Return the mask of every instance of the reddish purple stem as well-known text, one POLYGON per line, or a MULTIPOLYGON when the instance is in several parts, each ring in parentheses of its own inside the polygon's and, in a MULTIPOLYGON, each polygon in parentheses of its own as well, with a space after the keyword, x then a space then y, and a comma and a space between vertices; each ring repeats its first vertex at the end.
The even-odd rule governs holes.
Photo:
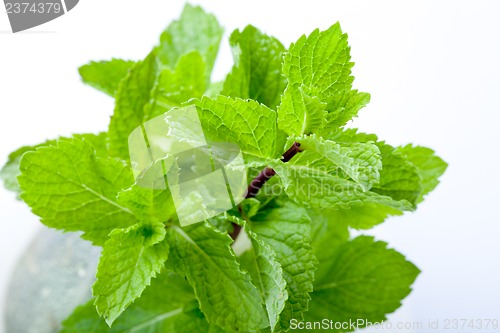
MULTIPOLYGON (((251 182, 248 187, 247 194, 245 198, 252 198, 256 196, 258 192, 264 185, 264 184, 276 174, 275 170, 269 167, 267 167, 258 174, 251 182)), ((300 143, 296 142, 282 155, 281 160, 285 163, 291 160, 296 154, 300 152, 300 143)), ((231 238, 235 241, 241 231, 241 226, 233 222, 233 232, 230 233, 231 238)))

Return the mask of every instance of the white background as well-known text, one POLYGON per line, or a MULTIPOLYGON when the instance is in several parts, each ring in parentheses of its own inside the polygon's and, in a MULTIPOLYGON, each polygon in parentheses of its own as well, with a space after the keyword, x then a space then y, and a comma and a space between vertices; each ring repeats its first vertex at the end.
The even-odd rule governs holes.
MULTIPOLYGON (((349 35, 356 79, 355 87, 372 94, 372 102, 352 124, 367 132, 374 132, 392 144, 415 143, 431 147, 451 165, 440 184, 415 213, 392 219, 370 232, 400 251, 423 270, 402 309, 389 317, 394 322, 454 318, 500 318, 499 176, 500 168, 498 126, 500 122, 500 3, 496 1, 352 1, 277 1, 205 0, 194 1, 215 14, 226 28, 226 33, 250 23, 279 38, 286 45, 317 27, 325 29, 338 20, 349 35)), ((0 165, 5 162, 8 153, 22 145, 33 144, 62 135, 105 130, 113 108, 112 99, 81 84, 76 68, 87 61, 114 58, 142 59, 155 43, 162 29, 180 13, 184 1, 166 1, 82 0, 75 9, 57 20, 23 33, 11 34, 6 14, 0 12, 0 165)), ((0 300, 4 297, 10 271, 39 225, 26 206, 4 190, 0 190, 0 300)), ((227 41, 223 41, 221 53, 214 77, 221 79, 232 63, 227 41)))

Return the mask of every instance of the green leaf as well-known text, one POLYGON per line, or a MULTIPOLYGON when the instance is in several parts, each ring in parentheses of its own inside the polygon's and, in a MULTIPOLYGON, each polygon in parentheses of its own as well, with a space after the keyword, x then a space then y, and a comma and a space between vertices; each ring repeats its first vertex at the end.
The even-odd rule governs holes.
POLYGON ((311 235, 312 240, 311 244, 313 249, 314 254, 320 264, 317 267, 315 274, 315 280, 320 280, 329 275, 328 267, 328 263, 333 261, 338 250, 342 245, 348 241, 350 236, 347 223, 342 220, 334 219, 330 216, 330 212, 323 209, 309 209, 308 214, 311 220, 311 235))
MULTIPOLYGON (((317 321, 326 318, 335 322, 346 322, 362 319, 372 322, 380 322, 386 319, 386 315, 400 307, 402 299, 406 297, 411 291, 411 286, 420 272, 413 264, 405 260, 404 256, 392 249, 388 249, 386 243, 375 240, 371 237, 361 236, 340 246, 332 261, 320 262, 320 266, 325 265, 324 269, 329 272, 316 280, 310 308, 306 315, 306 321, 317 321)), ((338 329, 331 332, 340 332, 338 329)))
POLYGON ((343 126, 350 120, 357 115, 359 111, 369 103, 370 99, 370 94, 362 92, 358 92, 357 90, 353 90, 349 91, 345 91, 338 94, 329 96, 327 100, 328 108, 329 113, 327 117, 327 124, 324 129, 326 130, 343 126))
POLYGON ((110 144, 110 150, 113 155, 128 160, 128 136, 133 130, 147 121, 168 111, 172 108, 180 106, 191 98, 201 98, 207 87, 204 73, 206 66, 200 54, 195 50, 180 58, 175 69, 159 69, 155 54, 151 53, 144 61, 132 69, 131 73, 123 82, 118 93, 114 116, 112 117, 109 128, 110 144))
POLYGON ((401 154, 396 151, 392 146, 382 143, 378 143, 382 156, 382 161, 383 167, 380 173, 380 182, 373 186, 373 191, 380 194, 389 196, 397 200, 406 200, 415 206, 422 191, 421 178, 419 174, 418 168, 401 154))
MULTIPOLYGON (((328 210, 326 214, 324 209, 308 209, 307 212, 311 220, 311 235, 312 240, 311 244, 315 255, 318 261, 322 263, 327 260, 333 260, 334 255, 338 250, 341 245, 348 241, 349 235, 348 225, 344 220, 332 218, 328 210)), ((321 274, 317 270, 315 276, 316 280, 321 274)))
POLYGON ((352 143, 357 142, 378 142, 378 137, 374 134, 369 134, 360 132, 356 129, 334 129, 324 137, 327 139, 338 142, 352 143))
POLYGON ((181 276, 168 272, 164 272, 152 281, 151 286, 146 289, 140 298, 135 301, 114 323, 112 329, 108 327, 103 319, 97 314, 93 300, 77 308, 70 317, 64 321, 61 333, 140 333, 163 332, 189 333, 196 332, 222 333, 222 330, 213 325, 208 324, 204 316, 198 308, 196 303, 196 299, 191 287, 181 276))
POLYGON ((327 114, 326 108, 327 104, 323 102, 317 97, 307 95, 301 87, 296 87, 292 85, 288 85, 282 97, 281 102, 277 110, 278 114, 278 127, 290 135, 300 135, 313 133, 321 129, 325 126, 327 114))
POLYGON ((224 30, 219 24, 214 16, 203 11, 201 7, 186 4, 179 20, 172 22, 162 34, 160 40, 160 45, 158 48, 158 57, 161 63, 171 68, 175 68, 178 61, 181 57, 193 51, 197 51, 201 54, 206 65, 205 70, 205 76, 208 81, 218 52, 219 46, 224 30))
POLYGON ((257 214, 261 206, 261 202, 255 198, 246 198, 238 205, 238 209, 240 213, 240 215, 244 215, 246 218, 250 218, 250 220, 253 216, 257 214))
POLYGON ((210 83, 207 89, 204 94, 206 96, 211 98, 215 98, 217 95, 221 94, 223 88, 224 82, 222 81, 216 81, 218 82, 214 82, 210 83))
MULTIPOLYGON (((316 126, 308 132, 299 133, 317 133, 323 136, 333 129, 343 126, 359 112, 370 100, 369 94, 351 90, 354 77, 350 74, 353 64, 350 60, 350 48, 347 41, 347 35, 342 33, 340 26, 338 22, 325 31, 314 30, 309 36, 303 36, 295 43, 291 45, 289 52, 285 53, 283 65, 283 71, 290 82, 288 87, 292 86, 296 89, 300 88, 306 95, 318 97, 320 101, 326 103, 325 109, 329 112, 321 121, 322 126, 316 126)), ((295 112, 300 117, 305 114, 297 104, 295 112)), ((320 118, 313 106, 312 111, 316 118, 320 118)), ((299 98, 295 92, 295 98, 299 98)), ((303 120, 299 124, 304 125, 303 120)))
POLYGON ((400 210, 396 209, 392 207, 377 203, 364 202, 359 204, 354 205, 347 209, 327 209, 322 212, 332 221, 341 221, 353 228, 358 229, 369 229, 383 222, 388 216, 401 215, 404 213, 400 210))
POLYGON ((151 94, 151 101, 145 108, 144 112, 145 116, 144 120, 148 120, 154 117, 162 114, 174 107, 179 107, 185 102, 192 98, 201 98, 207 88, 205 77, 205 62, 198 51, 193 51, 180 58, 174 70, 168 68, 161 70, 159 76, 151 94))
POLYGON ((144 109, 146 105, 150 100, 150 94, 156 82, 158 66, 155 51, 147 56, 145 60, 138 62, 132 67, 128 75, 121 82, 117 91, 115 109, 109 125, 109 150, 111 155, 127 160, 129 156, 128 147, 128 136, 135 128, 145 122, 149 118, 144 109))
POLYGON ((286 80, 283 76, 281 70, 283 53, 285 50, 284 46, 275 38, 266 35, 253 26, 249 25, 243 31, 235 30, 231 35, 230 40, 235 64, 232 70, 228 75, 224 83, 224 88, 221 94, 232 97, 239 97, 243 99, 253 99, 274 109, 280 100, 280 97, 286 86, 286 80))
POLYGON ((382 167, 382 160, 379 149, 374 143, 351 143, 342 145, 335 142, 311 135, 311 136, 292 137, 290 141, 298 141, 301 145, 301 149, 316 153, 327 160, 340 168, 351 178, 363 188, 364 192, 368 190, 375 184, 379 182, 380 174, 382 167))
MULTIPOLYGON (((372 187, 372 191, 385 196, 389 196, 396 200, 401 201, 403 200, 411 203, 414 209, 418 199, 422 192, 422 179, 418 167, 396 149, 382 141, 378 141, 377 137, 372 134, 359 133, 354 129, 350 129, 343 131, 335 131, 330 134, 328 138, 337 142, 344 143, 371 142, 375 141, 380 150, 382 158, 382 169, 380 172, 380 181, 372 187)), ((404 210, 397 207, 393 207, 400 210, 404 210)))
MULTIPOLYGON (((17 178, 21 173, 19 169, 20 160, 26 152, 33 151, 41 147, 55 145, 58 140, 48 140, 43 143, 32 146, 24 146, 9 154, 7 163, 0 170, 0 178, 4 183, 5 188, 20 195, 21 192, 17 178)), ((104 157, 107 155, 106 141, 107 133, 100 133, 98 134, 77 134, 73 137, 84 139, 91 144, 96 151, 97 156, 104 157)), ((69 139, 67 138, 59 138, 62 139, 69 139)), ((18 199, 20 199, 19 195, 18 199)))
POLYGON ((403 147, 396 148, 396 152, 400 153, 407 159, 413 163, 418 169, 418 174, 420 175, 422 187, 422 191, 417 199, 417 203, 422 202, 425 195, 432 191, 439 183, 439 178, 445 171, 448 165, 448 164, 435 154, 433 150, 429 148, 418 146, 413 146, 410 144, 403 147))
POLYGON ((303 86, 307 94, 317 96, 324 102, 328 96, 351 89, 353 78, 350 74, 353 64, 350 60, 350 48, 347 42, 347 35, 342 33, 340 25, 337 23, 327 30, 321 32, 317 29, 308 36, 303 36, 295 43, 291 45, 289 51, 284 54, 283 71, 288 79, 290 85, 294 85, 303 86))
POLYGON ((413 205, 404 199, 398 200, 394 199, 389 196, 370 191, 364 191, 360 185, 351 180, 343 178, 335 169, 324 167, 323 160, 319 160, 316 154, 308 154, 307 150, 298 155, 288 163, 272 162, 272 167, 280 178, 286 193, 292 200, 308 208, 324 208, 347 209, 365 202, 385 205, 398 210, 414 210, 413 205))
POLYGON ((215 99, 204 97, 195 103, 199 109, 199 116, 206 136, 209 141, 222 142, 231 142, 237 144, 243 152, 257 157, 264 158, 274 157, 276 154, 276 112, 261 104, 252 100, 245 100, 238 98, 233 99, 225 96, 219 96, 215 99))
POLYGON ((171 267, 186 277, 189 282, 193 287, 201 309, 209 322, 220 326, 229 332, 242 331, 250 331, 265 327, 269 325, 266 315, 261 303, 261 298, 257 289, 251 282, 249 275, 241 271, 231 246, 232 240, 227 234, 220 233, 209 223, 200 223, 182 229, 174 226, 167 230, 171 253, 168 263, 171 267))
POLYGON ((20 164, 21 175, 18 179, 22 193, 21 197, 32 209, 33 213, 41 217, 41 222, 50 227, 67 231, 84 231, 83 238, 91 241, 96 245, 103 245, 111 231, 117 228, 123 228, 137 223, 137 219, 129 209, 117 203, 116 198, 117 193, 133 183, 132 171, 120 161, 109 158, 96 157, 96 152, 90 143, 84 138, 58 140, 56 146, 47 146, 25 153, 22 158, 20 164))
POLYGON ((150 285, 151 279, 159 273, 168 257, 168 244, 164 240, 166 233, 164 225, 159 223, 157 224, 138 224, 126 229, 116 229, 111 232, 104 246, 97 270, 97 280, 92 288, 94 297, 96 297, 95 304, 98 312, 110 326, 131 303, 140 296, 145 288, 150 285))
POLYGON ((96 156, 104 158, 108 158, 107 136, 107 132, 102 132, 98 134, 77 134, 73 135, 73 138, 84 140, 91 144, 93 149, 95 150, 95 152, 96 156))
POLYGON ((226 213, 224 213, 217 216, 207 219, 206 221, 212 225, 215 229, 223 233, 227 233, 229 234, 233 232, 234 228, 232 222, 227 219, 226 217, 232 219, 232 216, 231 216, 226 213))
POLYGON ((62 326, 60 333, 85 333, 89 332, 100 333, 109 332, 111 331, 103 319, 97 314, 96 309, 94 305, 94 299, 85 304, 77 307, 69 317, 63 321, 62 326))
POLYGON ((206 89, 223 31, 213 16, 205 13, 200 7, 195 7, 186 5, 179 21, 174 21, 161 36, 161 43, 142 61, 133 66, 126 78, 120 83, 116 97, 115 111, 109 126, 109 132, 110 154, 128 161, 128 136, 136 128, 148 120, 165 112, 172 107, 180 104, 190 98, 199 98, 206 89))
POLYGON ((280 314, 284 309, 288 295, 286 288, 286 281, 284 278, 282 268, 276 257, 276 253, 272 250, 270 246, 260 239, 258 235, 248 230, 252 245, 250 250, 244 253, 240 258, 240 262, 243 268, 249 271, 252 278, 253 283, 257 286, 265 303, 271 329, 273 333, 279 318, 280 314))
POLYGON ((130 209, 139 220, 146 222, 168 223, 169 222, 176 219, 176 210, 169 190, 165 190, 144 188, 134 184, 133 186, 123 191, 118 194, 118 203, 130 209))
POLYGON ((130 69, 134 66, 135 62, 133 61, 127 61, 119 59, 114 59, 107 61, 91 62, 80 67, 79 72, 83 82, 113 97, 114 97, 118 89, 119 84, 127 75, 130 69))
POLYGON ((41 144, 33 146, 24 146, 9 154, 8 159, 6 163, 0 171, 0 178, 3 182, 6 189, 10 191, 14 192, 19 195, 21 192, 17 178, 21 173, 19 166, 22 156, 27 152, 34 151, 40 147, 52 145, 56 143, 56 140, 49 140, 41 144))
POLYGON ((291 202, 287 202, 278 205, 272 202, 251 219, 250 229, 275 252, 276 258, 282 267, 284 277, 287 283, 288 298, 278 324, 278 328, 287 329, 292 318, 302 320, 304 312, 307 311, 311 293, 313 289, 314 273, 317 262, 311 247, 310 231, 311 231, 310 221, 306 211, 291 202))
POLYGON ((19 163, 22 156, 26 151, 30 151, 32 149, 25 150, 26 147, 22 147, 9 155, 8 160, 4 166, 0 170, 0 179, 3 183, 5 188, 10 191, 15 193, 18 195, 20 194, 20 190, 17 178, 20 174, 19 167, 19 163))

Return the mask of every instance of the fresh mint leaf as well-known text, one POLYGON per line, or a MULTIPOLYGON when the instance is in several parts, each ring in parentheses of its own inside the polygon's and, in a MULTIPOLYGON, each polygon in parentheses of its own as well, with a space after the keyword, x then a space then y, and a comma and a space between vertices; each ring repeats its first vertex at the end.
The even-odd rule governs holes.
POLYGON ((277 109, 278 115, 278 127, 290 135, 295 135, 299 136, 305 134, 309 134, 317 132, 326 125, 327 117, 328 113, 326 109, 327 103, 321 101, 317 96, 309 96, 301 87, 297 87, 293 85, 288 85, 282 97, 281 102, 277 109))
POLYGON ((135 184, 133 186, 119 193, 117 202, 125 207, 129 208, 139 220, 146 222, 164 223, 165 224, 176 218, 176 211, 170 192, 166 190, 144 188, 135 184))
POLYGON ((354 77, 350 74, 353 64, 350 60, 350 48, 347 41, 347 35, 343 34, 338 22, 325 31, 314 30, 309 36, 303 36, 295 43, 291 45, 289 51, 285 53, 283 64, 283 71, 289 82, 287 89, 290 95, 282 101, 283 115, 283 124, 294 116, 300 118, 301 127, 307 128, 307 116, 319 119, 320 114, 313 110, 305 113, 300 105, 291 103, 287 101, 293 99, 300 101, 299 89, 308 96, 316 96, 321 102, 325 103, 328 113, 320 122, 316 119, 315 123, 322 126, 316 125, 301 133, 293 132, 293 134, 308 134, 313 133, 328 134, 330 130, 343 126, 359 112, 370 100, 369 94, 351 90, 354 77))
POLYGON ((351 128, 349 129, 333 129, 328 135, 324 135, 324 137, 336 142, 344 142, 348 143, 363 142, 378 142, 378 138, 377 135, 360 132, 356 129, 351 128))
POLYGON ((218 47, 222 31, 214 17, 205 13, 198 7, 186 6, 180 21, 173 22, 162 36, 160 45, 151 52, 142 62, 138 62, 130 71, 129 75, 121 82, 116 95, 116 102, 115 111, 109 126, 110 154, 128 161, 128 136, 134 129, 153 117, 158 116, 192 98, 200 98, 207 88, 213 63, 218 47), (206 33, 213 33, 210 38, 205 37, 206 33), (178 38, 183 40, 182 45, 178 38))
POLYGON ((329 113, 327 117, 327 125, 323 128, 328 129, 337 128, 345 125, 350 120, 357 115, 359 111, 369 103, 371 96, 367 93, 359 92, 356 90, 351 90, 349 91, 345 91, 335 95, 332 95, 327 98, 327 102, 329 113))
POLYGON ((173 21, 163 33, 160 38, 160 44, 158 48, 158 57, 162 64, 170 68, 175 68, 179 59, 183 56, 194 51, 198 51, 201 55, 206 65, 205 70, 205 76, 208 81, 218 52, 220 42, 224 31, 214 16, 203 11, 201 7, 186 4, 179 20, 173 21))
POLYGON ((377 193, 372 190, 368 191, 364 191, 362 187, 354 181, 345 178, 332 168, 324 167, 324 161, 319 159, 316 154, 305 151, 298 155, 298 157, 287 163, 271 163, 274 169, 280 178, 286 193, 292 200, 299 204, 309 208, 321 208, 348 209, 355 205, 358 205, 364 202, 382 204, 401 211, 410 210, 414 209, 411 203, 404 199, 398 200, 394 199, 390 196, 377 193))
POLYGON ((405 158, 413 163, 418 169, 418 174, 420 175, 422 188, 420 194, 417 199, 417 204, 423 201, 425 195, 432 191, 439 183, 439 178, 445 171, 447 167, 447 163, 437 156, 432 149, 426 147, 416 146, 410 144, 403 147, 396 148, 396 152, 401 153, 405 158))
POLYGON ((223 233, 226 233, 230 234, 234 229, 232 222, 227 219, 225 215, 228 215, 226 214, 222 214, 215 217, 205 220, 209 223, 217 230, 223 233))
POLYGON ((358 204, 353 205, 347 209, 343 208, 335 209, 325 209, 321 211, 332 221, 340 221, 355 229, 369 229, 381 223, 389 216, 403 215, 403 211, 387 205, 376 203, 363 202, 358 204))
POLYGON ((114 322, 113 326, 109 328, 103 319, 97 313, 93 300, 77 308, 63 323, 62 333, 121 333, 125 332, 132 333, 168 332, 185 333, 197 332, 222 333, 221 329, 208 323, 196 304, 196 298, 190 285, 179 275, 168 272, 163 272, 156 278, 152 280, 151 284, 137 300, 114 322))
MULTIPOLYGON (((354 129, 347 129, 345 130, 335 130, 328 135, 328 138, 342 144, 354 144, 374 142, 381 151, 382 161, 382 168, 380 172, 380 182, 375 184, 372 189, 373 192, 389 196, 399 201, 404 200, 414 205, 418 203, 418 198, 422 196, 425 191, 423 187, 425 183, 423 171, 411 160, 405 154, 402 148, 394 148, 387 144, 378 140, 377 135, 361 133, 354 129)), ((384 221, 388 216, 395 215, 401 215, 407 208, 373 202, 359 202, 347 208, 330 209, 324 213, 334 220, 341 220, 346 222, 350 226, 357 229, 368 229, 384 221)), ((442 172, 443 162, 438 158, 434 162, 430 162, 429 165, 436 165, 436 171, 429 175, 429 181, 435 183, 442 172)), ((427 151, 429 160, 433 160, 433 154, 427 151)), ((407 148, 410 155, 411 153, 411 148, 407 148)), ((418 160, 423 161, 423 158, 418 160)))
POLYGON ((73 138, 84 140, 89 143, 90 143, 95 152, 95 153, 97 157, 106 158, 108 157, 107 136, 107 132, 102 132, 98 134, 77 134, 73 135, 73 138))
POLYGON ((342 33, 340 26, 337 22, 327 30, 320 32, 318 28, 308 36, 303 36, 296 42, 291 45, 288 52, 284 54, 283 71, 287 77, 290 85, 303 85, 308 94, 314 93, 323 100, 327 96, 345 91, 351 89, 353 78, 351 75, 351 69, 353 64, 350 60, 350 48, 347 42, 347 35, 342 33))
POLYGON ((116 94, 116 102, 115 111, 109 126, 109 132, 110 154, 128 161, 128 137, 131 132, 146 121, 167 111, 171 106, 176 106, 190 98, 199 98, 206 89, 222 35, 223 31, 213 16, 204 12, 200 7, 195 7, 188 4, 185 7, 180 20, 173 22, 164 32, 161 37, 160 44, 142 61, 134 65, 125 79, 121 81, 116 94))
POLYGON ((382 143, 377 144, 381 150, 383 167, 380 174, 380 182, 373 187, 373 191, 383 195, 389 196, 397 200, 406 200, 415 206, 422 190, 421 179, 418 169, 415 165, 398 152, 391 146, 383 143, 382 143))
POLYGON ((163 224, 138 224, 125 229, 116 229, 111 232, 103 248, 97 271, 97 280, 92 288, 98 313, 103 317, 110 326, 131 303, 142 294, 143 290, 150 284, 151 279, 159 273, 168 257, 168 244, 164 240, 166 232, 163 224))
POLYGON ((23 155, 27 152, 34 151, 40 147, 52 145, 56 143, 56 140, 49 140, 41 144, 33 146, 24 146, 11 153, 8 157, 8 161, 5 164, 0 171, 0 178, 3 182, 6 189, 10 191, 15 192, 18 196, 21 192, 17 178, 21 173, 19 167, 20 161, 23 155))
POLYGON ((257 214, 262 205, 260 201, 258 199, 254 198, 247 198, 241 202, 238 207, 242 215, 244 214, 244 216, 248 219, 250 219, 257 214))
MULTIPOLYGON (((405 260, 404 256, 392 249, 388 249, 386 243, 375 240, 371 237, 361 236, 340 246, 332 261, 320 262, 319 266, 324 265, 329 274, 324 274, 316 280, 310 308, 306 315, 306 321, 315 321, 327 318, 335 322, 347 322, 351 320, 364 319, 371 322, 380 322, 386 319, 386 315, 396 310, 401 304, 401 300, 411 292, 411 286, 420 272, 413 264, 405 260)), ((331 332, 340 332, 340 330, 335 330, 331 332)))
POLYGON ((265 35, 255 27, 249 25, 243 31, 235 30, 231 35, 230 40, 235 64, 224 83, 224 87, 221 94, 231 97, 238 97, 244 99, 251 98, 274 109, 280 101, 280 97, 286 86, 286 80, 282 74, 281 68, 282 59, 285 48, 276 38, 265 35))
POLYGON ((199 115, 205 134, 210 141, 217 142, 231 142, 237 144, 244 153, 261 158, 268 158, 276 156, 276 112, 270 109, 264 105, 252 100, 245 100, 238 98, 231 98, 223 96, 218 96, 214 99, 204 97, 195 103, 199 110, 199 115))
POLYGON ((308 310, 310 294, 313 290, 314 273, 317 262, 311 247, 311 225, 306 210, 290 202, 281 203, 271 202, 251 219, 250 228, 257 236, 275 252, 276 258, 281 265, 283 272, 283 276, 287 284, 288 299, 276 328, 287 330, 290 324, 290 320, 294 318, 299 320, 303 319, 304 312, 308 310))
POLYGON ((334 261, 340 247, 349 240, 350 233, 346 221, 332 217, 331 213, 337 210, 309 209, 307 212, 311 220, 311 244, 314 253, 319 263, 315 272, 315 280, 321 280, 330 274, 328 268, 330 263, 334 261))
POLYGON ((240 262, 243 268, 247 270, 250 274, 253 282, 259 290, 265 304, 269 320, 271 332, 273 333, 281 313, 285 307, 286 301, 288 298, 288 294, 282 268, 276 257, 276 253, 264 241, 260 240, 259 236, 251 231, 248 231, 252 245, 249 251, 244 252, 240 258, 240 262))
POLYGON ((19 163, 22 156, 26 151, 24 146, 21 149, 17 150, 9 155, 8 160, 4 166, 0 170, 0 179, 3 183, 4 187, 8 190, 17 194, 17 198, 20 199, 19 195, 20 191, 19 185, 17 179, 20 174, 19 167, 19 163))
POLYGON ((241 271, 235 255, 231 247, 232 240, 227 234, 223 234, 216 230, 211 224, 201 223, 183 228, 173 226, 167 230, 167 237, 170 248, 170 257, 168 261, 168 265, 186 277, 189 282, 193 287, 201 309, 209 322, 218 325, 229 332, 242 331, 253 331, 270 326, 267 317, 261 303, 261 297, 257 289, 252 283, 248 274, 241 271))
POLYGON ((87 140, 80 138, 58 140, 56 146, 45 146, 24 154, 20 163, 21 174, 18 179, 22 192, 21 197, 32 209, 33 213, 41 217, 41 222, 50 227, 67 231, 84 231, 83 238, 91 241, 96 245, 103 245, 107 239, 110 232, 117 228, 123 228, 137 223, 137 219, 129 209, 117 203, 116 198, 117 193, 133 183, 132 172, 120 161, 109 158, 97 157, 95 150, 87 140))
POLYGON ((104 332, 110 332, 111 330, 107 325, 105 321, 98 315, 94 303, 94 299, 85 304, 80 306, 76 308, 70 316, 64 320, 62 324, 62 329, 58 332, 63 333, 71 333, 104 332))
POLYGON ((79 72, 83 82, 107 94, 112 97, 114 97, 118 89, 119 83, 125 78, 132 67, 134 66, 135 62, 118 59, 111 59, 113 60, 95 62, 93 61, 88 64, 84 65, 79 68, 79 72))
MULTIPOLYGON (((0 178, 4 183, 4 187, 9 190, 18 194, 18 199, 20 199, 19 195, 21 191, 19 185, 17 178, 21 173, 19 169, 20 160, 26 152, 33 151, 41 147, 55 145, 58 140, 48 140, 43 143, 32 146, 24 146, 11 153, 8 157, 8 160, 4 166, 0 170, 0 178)), ((101 133, 97 134, 77 134, 72 137, 85 139, 86 141, 90 143, 95 150, 97 156, 104 157, 107 155, 106 141, 107 133, 101 133)), ((69 139, 67 138, 59 138, 62 139, 69 139)))
POLYGON ((145 108, 145 120, 147 120, 164 113, 175 107, 179 107, 185 102, 192 98, 201 98, 207 88, 205 77, 205 71, 206 65, 202 57, 198 51, 193 51, 185 55, 181 56, 174 69, 165 68, 161 71, 151 94, 151 101, 145 108))
POLYGON ((352 179, 361 186, 364 191, 368 190, 375 184, 379 182, 380 174, 382 167, 382 160, 379 149, 374 143, 351 143, 342 145, 332 141, 323 139, 314 135, 309 136, 302 136, 298 137, 292 136, 291 141, 300 142, 302 150, 313 152, 317 154, 341 169, 352 179))
POLYGON ((158 64, 156 53, 152 52, 142 61, 138 62, 131 68, 129 73, 125 79, 121 81, 116 94, 116 100, 114 114, 111 119, 108 132, 109 138, 109 149, 112 156, 120 157, 124 160, 128 160, 128 136, 136 127, 144 123, 150 116, 144 112, 145 106, 150 100, 151 91, 155 85, 157 76, 158 64))
POLYGON ((404 200, 410 203, 415 207, 417 201, 423 190, 422 179, 420 173, 419 168, 395 148, 382 141, 378 141, 377 137, 371 134, 360 133, 353 129, 342 131, 335 131, 330 134, 329 139, 342 143, 370 142, 374 142, 380 150, 382 158, 382 169, 380 172, 380 181, 372 187, 372 191, 381 194, 385 196, 389 196, 399 201, 404 200))
POLYGON ((212 98, 214 98, 221 93, 223 89, 224 81, 219 81, 215 82, 211 82, 204 94, 206 96, 212 98))

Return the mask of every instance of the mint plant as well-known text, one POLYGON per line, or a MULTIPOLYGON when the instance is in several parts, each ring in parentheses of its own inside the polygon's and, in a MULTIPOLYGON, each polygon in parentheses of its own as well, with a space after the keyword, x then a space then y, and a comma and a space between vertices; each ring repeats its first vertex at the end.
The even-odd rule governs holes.
MULTIPOLYGON (((17 193, 46 226, 65 231, 81 232, 83 239, 103 248, 92 292, 95 297, 78 308, 62 324, 62 332, 283 332, 297 328, 300 323, 328 320, 340 324, 359 319, 378 322, 397 309, 409 291, 420 270, 385 243, 368 236, 350 237, 351 229, 367 230, 389 218, 413 210, 435 186, 448 165, 430 149, 412 145, 394 147, 372 135, 344 127, 370 101, 370 95, 352 88, 350 48, 339 24, 301 37, 287 49, 276 39, 251 26, 233 32, 230 38, 235 64, 223 82, 211 82, 210 78, 223 32, 215 17, 187 4, 179 20, 175 21, 162 33, 159 44, 141 61, 110 60, 90 63, 79 68, 83 82, 115 98, 116 104, 107 133, 76 135, 13 151, 0 174, 7 188, 17 193), (185 227, 180 227, 169 190, 143 188, 136 184, 131 171, 128 146, 128 134, 150 119, 186 105, 196 106, 207 139, 237 144, 243 153, 251 179, 246 199, 229 211, 208 220, 185 227)), ((351 327, 332 325, 330 332, 351 331, 351 327)))

